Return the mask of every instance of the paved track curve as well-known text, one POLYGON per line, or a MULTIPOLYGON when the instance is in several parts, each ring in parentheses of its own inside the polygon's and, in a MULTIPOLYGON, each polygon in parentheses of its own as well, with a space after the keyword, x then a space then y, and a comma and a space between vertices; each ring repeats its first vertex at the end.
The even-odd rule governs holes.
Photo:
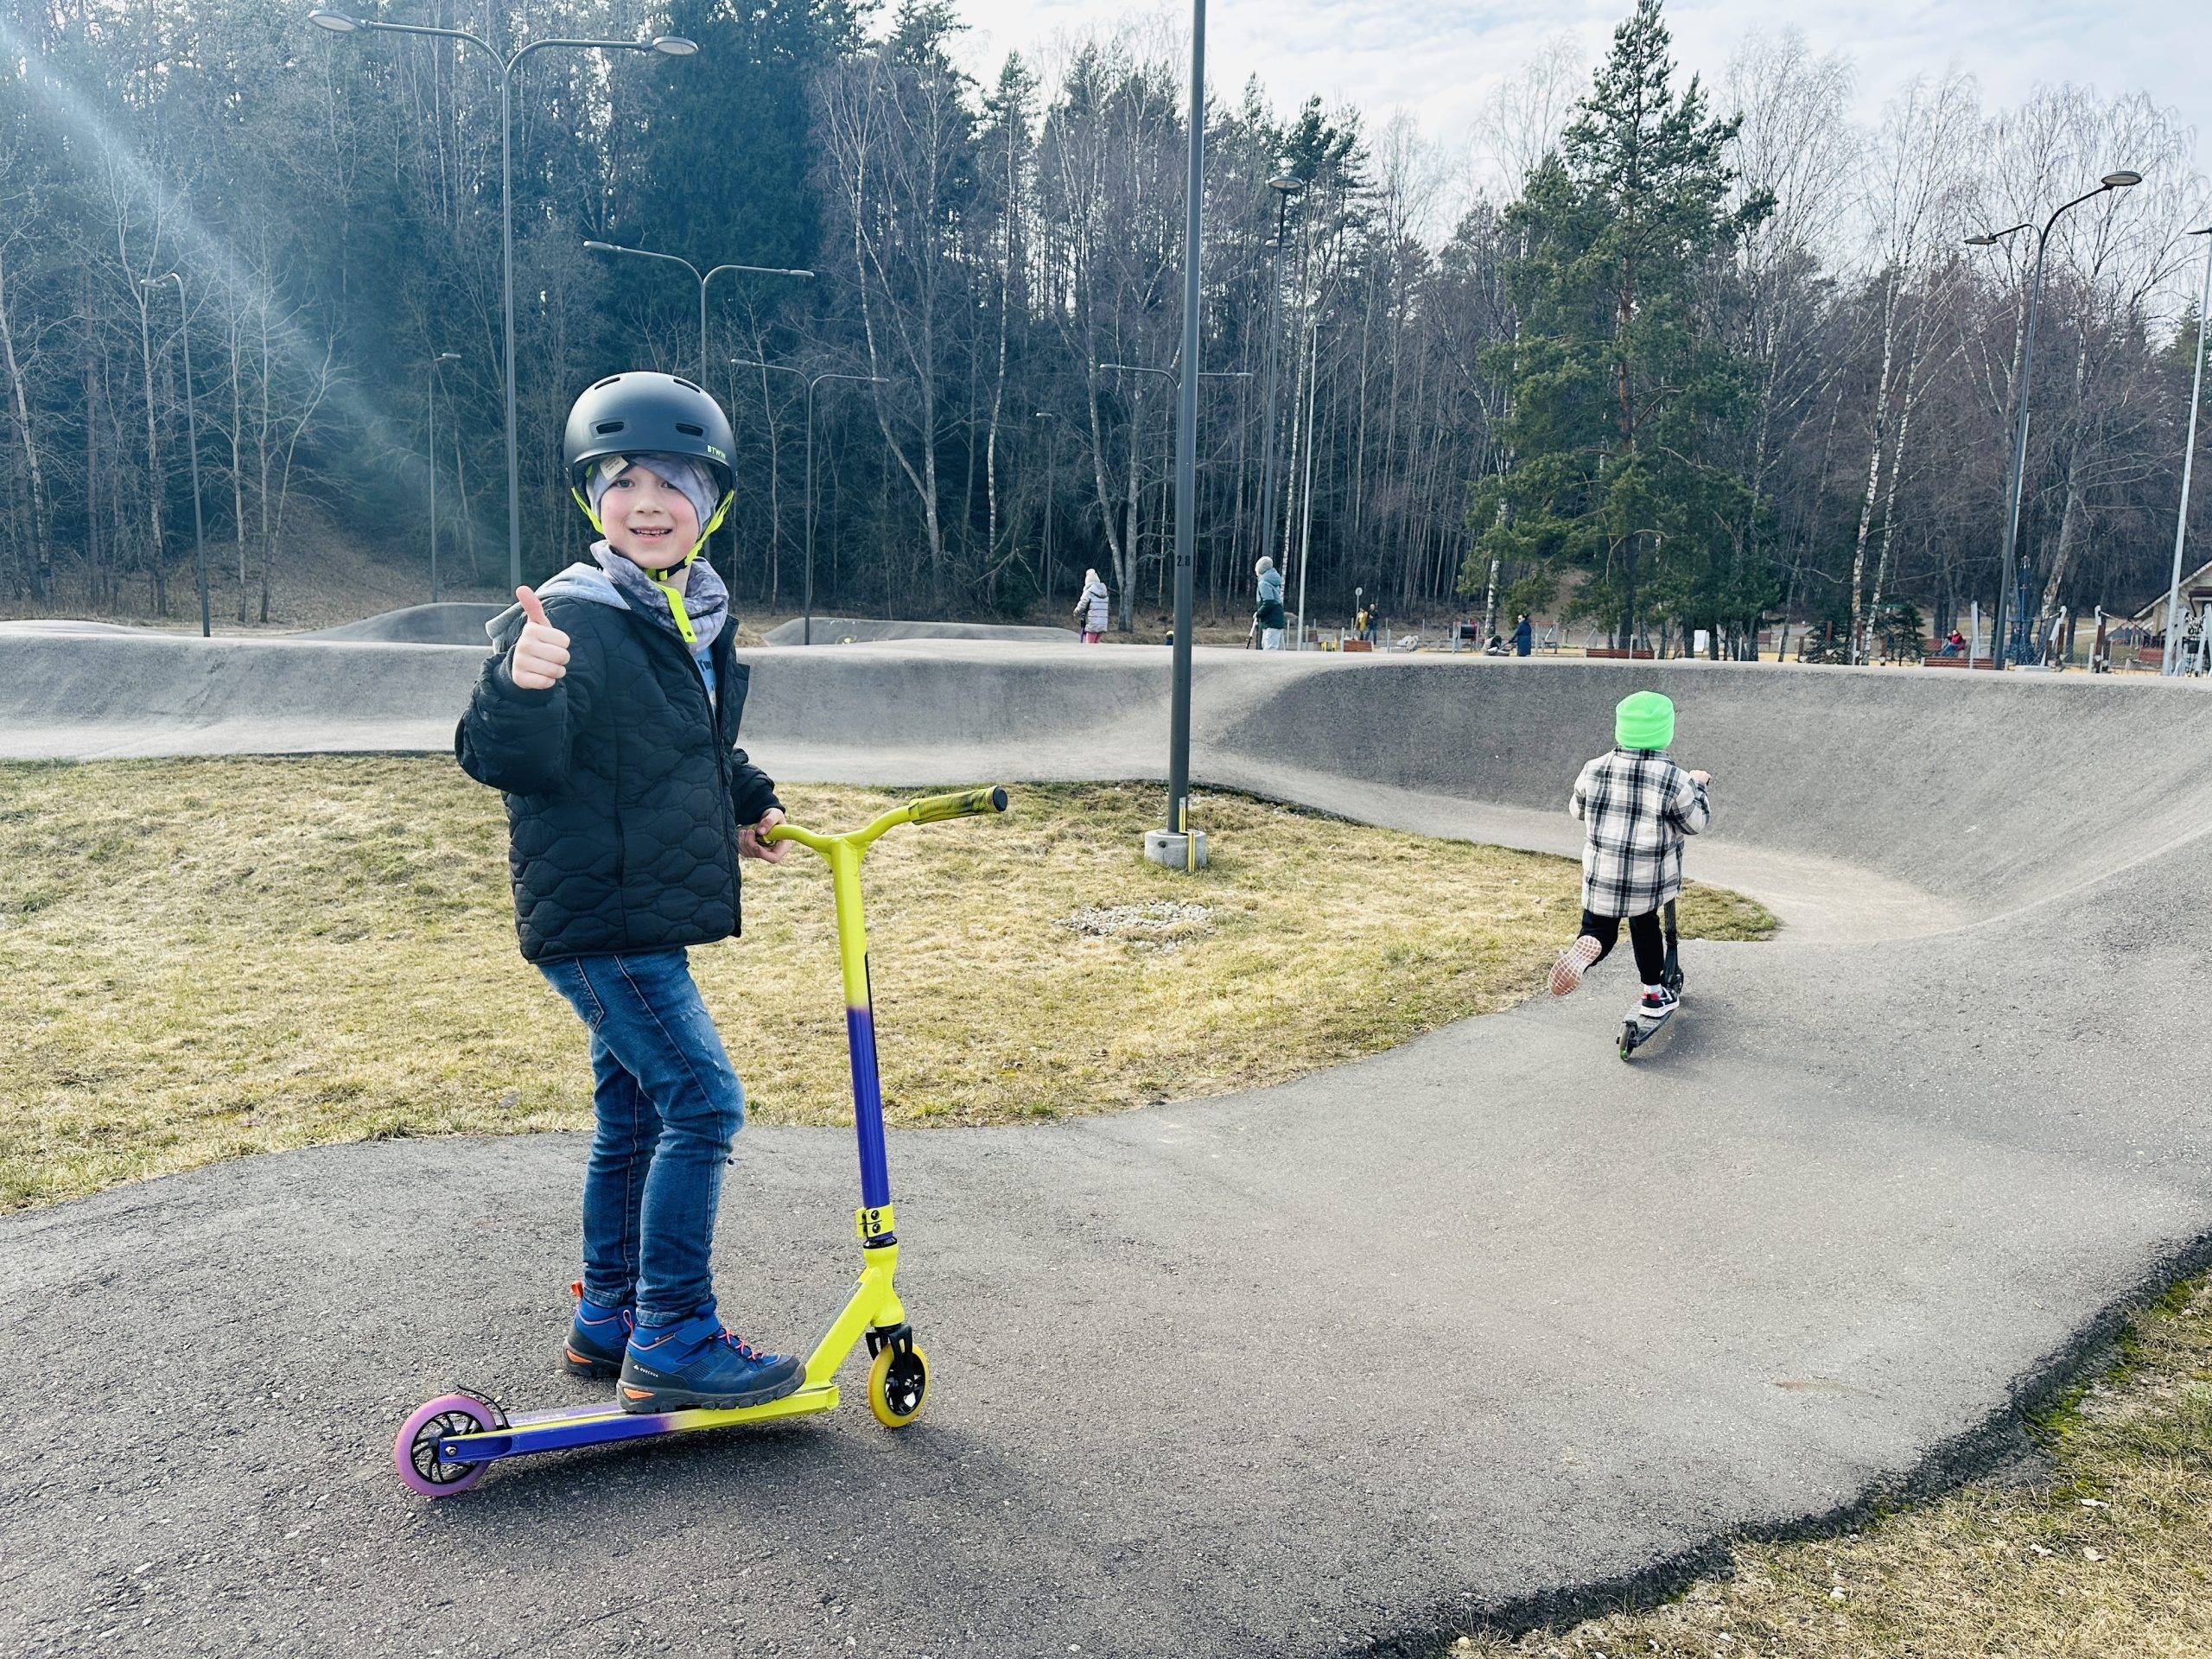
MULTIPOLYGON (((1560 796, 1626 688, 1656 681, 1679 702, 1683 758, 1716 772, 1717 820, 1693 872, 1764 897, 1786 922, 1774 944, 1688 947, 1689 1007, 1658 1064, 1623 1067, 1608 1041, 1625 979, 1608 964, 1583 996, 1460 1024, 1391 1053, 1274 1090, 1038 1128, 894 1136, 906 1291, 939 1382, 925 1418, 896 1436, 853 1409, 804 1426, 516 1465, 463 1498, 424 1507, 382 1466, 393 1423, 414 1400, 457 1377, 531 1402, 573 1397, 546 1362, 570 1267, 581 1137, 387 1143, 256 1158, 0 1220, 0 1299, 21 1381, 0 1405, 0 1535, 16 1587, 0 1630, 29 1653, 1266 1655, 1420 1652, 1486 1609, 1534 1607, 1678 1565, 1732 1528, 1785 1526, 2005 1452, 2018 1403, 2063 1377, 2121 1302, 2204 1254, 2212 1227, 2212 1114, 2187 1082, 2201 1060, 2212 704, 2189 685, 1744 666, 1198 654, 1197 775, 1411 829, 1567 851, 1560 796)), ((1167 653, 944 643, 755 653, 747 745, 779 776, 900 783, 1158 775, 1167 653)), ((443 747, 478 653, 432 646, 52 638, 0 645, 0 753, 39 755, 443 747)), ((720 1243, 726 1282, 764 1332, 810 1332, 849 1273, 850 1146, 834 1132, 747 1130, 720 1243)))
MULTIPOLYGON (((1024 625, 969 623, 816 615, 812 620, 811 636, 816 645, 938 639, 977 640, 1027 644, 1074 644, 1079 636, 1072 630, 1024 625)), ((808 629, 804 618, 782 622, 762 636, 772 645, 796 645, 804 643, 808 629)))
POLYGON ((467 645, 481 651, 486 647, 486 624, 511 606, 487 602, 440 601, 399 608, 333 626, 289 636, 298 639, 467 645))

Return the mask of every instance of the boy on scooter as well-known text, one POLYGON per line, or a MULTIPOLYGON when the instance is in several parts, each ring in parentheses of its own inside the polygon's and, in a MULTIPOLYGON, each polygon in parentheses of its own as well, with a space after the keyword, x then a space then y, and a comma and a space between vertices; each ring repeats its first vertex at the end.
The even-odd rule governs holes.
POLYGON ((1611 951, 1625 918, 1643 992, 1633 1017, 1654 1026, 1674 1012, 1678 998, 1662 981, 1666 952, 1659 912, 1680 893, 1684 840, 1709 824, 1708 772, 1680 768, 1667 753, 1674 739, 1675 717, 1671 700, 1654 691, 1639 691, 1621 701, 1616 708, 1616 747, 1584 766, 1571 794, 1570 813, 1586 824, 1580 936, 1562 951, 1548 977, 1551 995, 1566 995, 1578 988, 1586 971, 1611 951))
POLYGON ((563 437, 563 467, 575 499, 602 539, 564 570, 486 626, 494 647, 456 731, 456 758, 467 774, 504 792, 511 833, 510 867, 522 953, 569 1003, 588 1029, 596 1122, 583 1193, 583 1273, 562 1361, 579 1376, 617 1376, 620 1404, 634 1414, 760 1404, 793 1392, 803 1380, 800 1359, 760 1351, 728 1332, 717 1314, 709 1259, 723 1170, 743 1114, 744 1093, 688 969, 687 949, 740 933, 740 859, 781 861, 786 849, 762 839, 784 817, 772 782, 735 745, 748 671, 734 661, 728 590, 700 551, 732 499, 731 431, 717 404, 696 385, 667 374, 628 372, 596 382, 575 404, 563 437))

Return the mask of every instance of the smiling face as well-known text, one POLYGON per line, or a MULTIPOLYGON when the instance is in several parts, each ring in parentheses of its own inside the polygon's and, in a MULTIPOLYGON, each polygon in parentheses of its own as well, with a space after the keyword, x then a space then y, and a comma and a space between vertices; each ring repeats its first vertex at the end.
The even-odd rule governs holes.
POLYGON ((633 463, 606 487, 597 509, 611 548, 647 570, 660 571, 679 563, 700 537, 697 515, 689 499, 648 467, 633 463))

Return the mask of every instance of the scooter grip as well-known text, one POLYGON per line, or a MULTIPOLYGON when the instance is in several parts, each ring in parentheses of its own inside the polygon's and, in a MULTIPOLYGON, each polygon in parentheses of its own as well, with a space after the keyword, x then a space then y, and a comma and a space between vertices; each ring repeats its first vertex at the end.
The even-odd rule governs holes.
POLYGON ((1007 811, 1010 798, 1003 787, 995 786, 984 789, 926 798, 913 802, 910 809, 912 823, 923 823, 1007 811))

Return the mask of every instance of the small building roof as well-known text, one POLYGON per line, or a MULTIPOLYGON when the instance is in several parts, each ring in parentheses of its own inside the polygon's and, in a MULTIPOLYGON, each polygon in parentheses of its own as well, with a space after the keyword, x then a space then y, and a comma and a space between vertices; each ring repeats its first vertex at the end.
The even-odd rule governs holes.
MULTIPOLYGON (((2185 601, 2202 601, 2212 598, 2212 561, 2209 561, 2183 578, 2181 590, 2185 601)), ((2169 596, 2168 590, 2161 589, 2128 620, 2139 623, 2162 626, 2169 596)))

